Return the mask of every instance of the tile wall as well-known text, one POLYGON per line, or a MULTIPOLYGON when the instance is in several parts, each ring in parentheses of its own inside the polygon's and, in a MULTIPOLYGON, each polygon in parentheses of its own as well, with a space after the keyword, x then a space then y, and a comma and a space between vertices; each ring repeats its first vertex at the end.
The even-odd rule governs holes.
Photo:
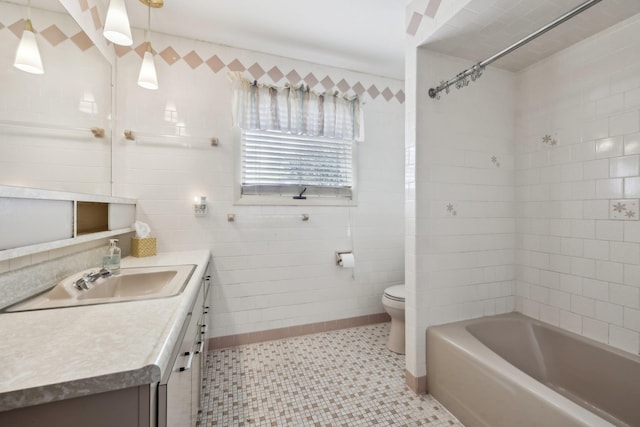
POLYGON ((640 165, 640 14, 626 21, 530 67, 517 76, 518 92, 516 178, 518 244, 517 248, 517 311, 636 354, 640 351, 640 222, 638 218, 640 165))
POLYGON ((410 297, 407 302, 407 369, 415 377, 425 376, 425 330, 430 325, 512 311, 514 306, 514 252, 516 227, 513 185, 514 179, 515 79, 512 73, 492 68, 487 70, 481 79, 462 90, 442 95, 440 100, 429 99, 427 92, 431 86, 471 66, 470 62, 435 53, 420 47, 407 62, 416 64, 407 68, 407 142, 405 163, 406 173, 406 280, 410 297))
POLYGON ((98 194, 111 194, 111 149, 109 136, 111 105, 111 67, 71 17, 65 14, 33 9, 31 16, 45 70, 43 75, 28 74, 13 67, 16 50, 24 27, 26 7, 2 2, 0 6, 0 114, 0 180, 1 184, 98 194), (87 129, 81 132, 43 128, 7 126, 7 121, 87 129), (94 138, 89 129, 94 126, 106 129, 106 138, 94 138))
MULTIPOLYGON (((211 337, 219 337, 369 315, 384 312, 380 301, 384 287, 404 281, 403 145, 404 89, 402 81, 202 42, 153 33, 153 38, 160 89, 156 91, 141 90, 136 84, 140 63, 139 48, 118 50, 117 105, 114 169, 115 194, 138 199, 138 219, 148 222, 157 238, 159 251, 207 248, 213 252, 214 281, 211 337), (364 101, 365 139, 358 147, 358 205, 353 207, 314 207, 234 206, 234 142, 231 130, 231 92, 227 71, 244 70, 246 78, 281 85, 302 80, 317 91, 332 90, 361 94, 364 101), (121 136, 124 128, 143 133, 201 136, 206 143, 192 148, 132 143, 121 136), (337 268, 335 264, 335 251, 354 249, 357 264, 354 270, 337 268), (206 194, 209 201, 209 214, 204 217, 194 217, 193 197, 206 194), (205 138, 216 136, 220 142, 217 147, 207 146, 205 138), (235 222, 227 222, 227 214, 235 214, 235 222), (309 214, 309 221, 301 221, 301 213, 309 214)), ((142 32, 133 36, 142 41, 142 32)))

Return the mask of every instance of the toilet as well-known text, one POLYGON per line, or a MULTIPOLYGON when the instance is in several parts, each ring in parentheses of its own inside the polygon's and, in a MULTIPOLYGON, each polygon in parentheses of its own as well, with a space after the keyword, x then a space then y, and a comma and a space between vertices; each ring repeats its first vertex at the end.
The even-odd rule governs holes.
POLYGON ((385 290, 382 297, 382 303, 385 310, 391 317, 391 326, 387 344, 388 349, 399 354, 405 354, 405 284, 388 287, 385 290))

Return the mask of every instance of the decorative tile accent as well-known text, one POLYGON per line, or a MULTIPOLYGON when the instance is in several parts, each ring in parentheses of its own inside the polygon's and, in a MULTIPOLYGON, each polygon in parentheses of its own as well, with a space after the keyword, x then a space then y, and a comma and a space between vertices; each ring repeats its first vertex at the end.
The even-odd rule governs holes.
POLYGON ((113 44, 116 54, 119 58, 122 57, 128 53, 132 51, 132 48, 128 46, 123 46, 113 44))
POLYGON ((52 25, 47 28, 40 33, 52 46, 56 46, 62 42, 68 39, 68 38, 56 25, 52 25))
POLYGON ((265 72, 263 68, 256 62, 250 67, 246 70, 256 79, 258 79, 264 75, 265 75, 265 72))
POLYGON ((610 207, 609 212, 609 219, 616 220, 639 220, 639 199, 619 199, 617 200, 610 200, 609 203, 610 207))
POLYGON ((327 92, 335 86, 335 84, 332 79, 328 76, 327 76, 322 80, 320 82, 321 84, 325 89, 327 92))
POLYGON ((394 95, 392 91, 387 87, 382 91, 382 95, 385 99, 386 101, 390 101, 393 97, 394 95))
POLYGON ((359 82, 355 84, 352 88, 354 91, 358 96, 362 96, 366 89, 365 90, 364 86, 359 82))
POLYGON ((337 88, 342 92, 345 93, 351 88, 349 84, 343 79, 337 84, 337 88))
MULTIPOLYGON (((180 55, 171 47, 169 46, 159 53, 160 56, 167 64, 172 65, 180 59, 180 55)), ((143 46, 141 57, 144 56, 144 50, 146 47, 146 43, 144 43, 140 46, 143 46)), ((140 54, 137 47, 136 51, 140 54)))
POLYGON ((192 69, 194 69, 198 67, 204 62, 202 58, 194 51, 193 50, 190 52, 182 58, 192 69))
POLYGON ((371 85, 367 91, 367 92, 371 97, 373 99, 377 98, 377 97, 380 93, 376 86, 375 85, 371 85))
POLYGON ((420 25, 423 17, 425 15, 419 14, 421 13, 414 12, 407 27, 406 32, 408 34, 412 36, 415 36, 420 25))
POLYGON ((446 205, 447 216, 457 216, 457 211, 455 205, 452 203, 450 203, 446 205))
POLYGON ((275 66, 268 71, 268 75, 274 83, 276 83, 280 81, 284 76, 284 74, 275 66))
POLYGON ((302 80, 299 74, 294 70, 293 70, 287 74, 286 75, 286 76, 290 83, 296 85, 302 80))
MULTIPOLYGON (((20 19, 20 20, 8 26, 8 29, 18 38, 20 38, 24 29, 26 21, 24 19, 20 19)), ((37 31, 35 28, 34 26, 34 30, 37 31)))
POLYGON ((89 9, 88 1, 86 0, 79 0, 79 3, 81 11, 84 12, 89 9))
POLYGON ((91 8, 91 13, 94 26, 96 30, 98 30, 102 28, 102 23, 100 17, 99 12, 96 6, 95 6, 91 8))
POLYGON ((241 72, 245 71, 246 68, 244 66, 239 60, 235 59, 232 62, 227 65, 230 71, 236 71, 241 72))
POLYGON ((223 61, 216 55, 214 55, 206 61, 206 63, 211 69, 214 73, 218 73, 219 71, 225 67, 225 65, 223 61))
POLYGON ((548 145, 553 146, 557 145, 557 140, 550 135, 549 134, 545 134, 542 138, 542 143, 548 145))
POLYGON ((495 155, 491 157, 491 161, 495 166, 499 168, 500 167, 500 163, 498 158, 495 155))
POLYGON ((244 425, 267 426, 365 426, 382 425, 447 427, 463 425, 430 395, 416 395, 406 386, 404 373, 405 357, 391 352, 385 347, 390 324, 385 323, 227 349, 209 353, 206 364, 203 408, 198 424, 202 426, 237 426, 244 425))
POLYGON ((74 35, 70 38, 73 43, 82 51, 85 51, 90 48, 94 45, 90 38, 82 31, 81 31, 74 35))
POLYGON ((317 78, 312 74, 314 73, 310 73, 304 78, 304 82, 311 88, 315 87, 318 83, 318 82, 317 78))
POLYGON ((434 18, 440 6, 441 2, 441 0, 430 0, 425 11, 424 15, 430 17, 430 18, 434 18))
MULTIPOLYGON (((215 74, 220 72, 226 67, 229 71, 248 72, 255 80, 268 76, 273 83, 278 83, 284 76, 292 85, 297 85, 303 82, 312 90, 320 83, 326 92, 338 89, 343 94, 351 90, 361 98, 366 92, 372 99, 376 99, 381 94, 385 101, 390 102, 394 99, 403 104, 406 98, 403 90, 399 90, 394 94, 391 88, 387 87, 379 90, 374 83, 367 90, 360 81, 351 86, 344 78, 335 83, 336 79, 327 74, 320 82, 313 73, 307 74, 303 79, 294 68, 286 74, 274 65, 267 73, 261 64, 257 62, 247 69, 237 58, 226 64, 218 55, 214 55, 205 62, 194 49, 182 57, 173 47, 167 46, 159 54, 154 48, 153 55, 160 55, 165 62, 170 66, 182 59, 193 69, 199 68, 204 62, 215 74)), ((89 37, 81 32, 70 36, 65 34, 59 27, 52 25, 42 32, 42 36, 54 47, 69 38, 81 51, 85 51, 94 45, 89 37)), ((133 51, 142 59, 146 49, 146 42, 142 42, 134 48, 107 43, 114 48, 117 57, 121 58, 133 51)), ((19 39, 22 34, 25 22, 23 18, 8 26, 0 22, 0 30, 7 28, 19 39)), ((78 0, 83 11, 89 11, 93 15, 98 13, 98 8, 94 6, 88 9, 90 4, 89 0, 78 0)), ((94 23, 101 26, 100 17, 96 15, 94 23)))

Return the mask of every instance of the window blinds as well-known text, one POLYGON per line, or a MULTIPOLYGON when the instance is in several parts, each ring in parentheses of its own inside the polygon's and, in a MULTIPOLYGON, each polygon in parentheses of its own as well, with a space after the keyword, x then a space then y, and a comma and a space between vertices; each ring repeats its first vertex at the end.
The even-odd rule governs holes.
POLYGON ((242 194, 265 194, 296 195, 306 188, 305 195, 315 196, 350 197, 353 183, 352 168, 353 141, 347 140, 305 136, 272 131, 242 130, 242 194))

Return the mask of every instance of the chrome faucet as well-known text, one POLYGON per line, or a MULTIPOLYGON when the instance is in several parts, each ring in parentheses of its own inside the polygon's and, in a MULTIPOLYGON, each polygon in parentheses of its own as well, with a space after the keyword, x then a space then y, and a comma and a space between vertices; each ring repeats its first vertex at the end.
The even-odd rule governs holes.
POLYGON ((92 283, 101 278, 108 277, 112 275, 111 271, 107 268, 103 268, 96 272, 92 272, 84 275, 74 283, 74 287, 79 290, 88 290, 88 283, 92 283))

